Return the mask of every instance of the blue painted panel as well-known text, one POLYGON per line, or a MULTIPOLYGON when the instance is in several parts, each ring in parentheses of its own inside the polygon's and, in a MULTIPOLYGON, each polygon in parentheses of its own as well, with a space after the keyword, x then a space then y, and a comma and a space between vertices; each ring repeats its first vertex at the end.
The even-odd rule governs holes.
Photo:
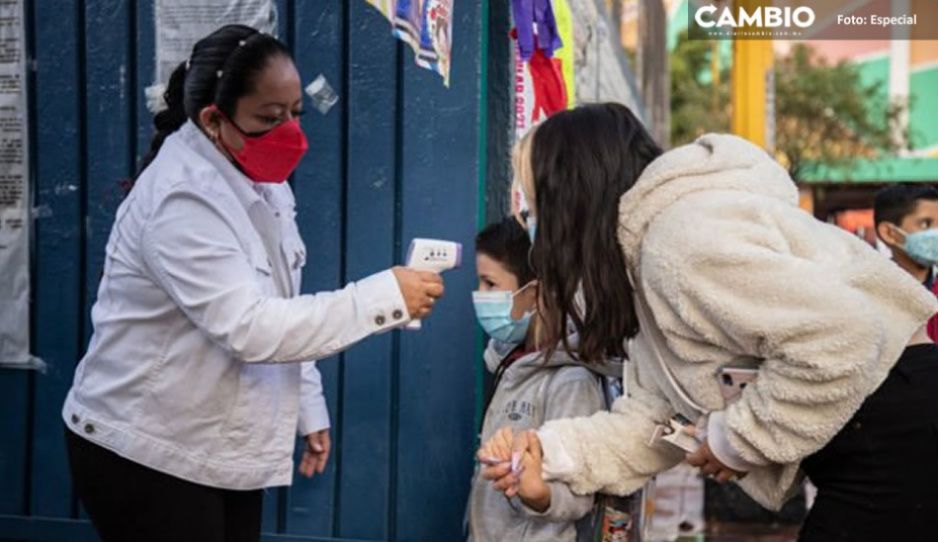
POLYGON ((71 542, 99 542, 99 539, 89 522, 68 519, 32 518, 9 516, 0 516, 0 540, 16 542, 22 541, 39 542, 60 542, 64 540, 71 542))
POLYGON ((135 18, 136 40, 135 48, 136 58, 135 82, 136 102, 136 147, 134 161, 135 171, 140 158, 147 153, 154 130, 153 123, 153 116, 147 108, 144 90, 155 83, 155 45, 154 22, 154 2, 136 2, 135 18))
MULTIPOLYGON (((84 204, 84 261, 83 352, 93 331, 89 313, 95 301, 105 262, 105 247, 117 208, 124 197, 123 183, 133 174, 135 162, 135 114, 136 90, 134 86, 135 62, 132 53, 136 37, 132 34, 133 4, 117 0, 103 0, 84 3, 84 100, 84 168, 82 172, 84 204)), ((85 512, 79 507, 79 517, 86 517, 85 512)))
POLYGON ((0 418, 0 432, 4 437, 0 442, 0 480, 4 480, 0 487, 0 514, 24 514, 26 509, 26 478, 24 471, 28 444, 27 421, 28 391, 29 387, 28 372, 21 370, 0 370, 0 410, 3 414, 0 418))
MULTIPOLYGON (((80 267, 82 217, 79 187, 82 159, 80 154, 81 128, 79 121, 78 29, 75 24, 75 7, 71 6, 67 16, 35 19, 35 48, 37 71, 35 78, 35 118, 31 124, 36 131, 36 146, 32 151, 42 158, 36 161, 36 204, 46 210, 35 223, 36 251, 36 270, 34 292, 35 353, 48 364, 49 373, 37 375, 33 400, 34 411, 31 510, 33 514, 54 517, 70 517, 72 509, 72 497, 64 446, 61 407, 72 380, 74 368, 84 348, 80 328, 85 315, 81 304, 82 278, 80 267)), ((36 13, 63 12, 63 2, 56 0, 37 0, 36 13)))
MULTIPOLYGON (((294 176, 293 184, 297 200, 298 226, 307 247, 307 264, 304 270, 303 293, 337 289, 345 280, 342 262, 344 211, 344 124, 346 101, 341 100, 325 117, 315 110, 308 101, 303 106, 310 111, 303 119, 303 125, 310 142, 310 149, 294 176)), ((295 61, 304 86, 322 73, 340 96, 344 94, 344 30, 347 2, 311 2, 295 10, 291 26, 295 61)), ((311 479, 296 476, 285 503, 286 533, 322 536, 332 536, 335 501, 336 469, 342 450, 337 446, 333 450, 326 472, 311 479)), ((319 367, 333 425, 341 409, 340 384, 344 371, 339 357, 319 361, 319 367)), ((302 445, 298 443, 296 457, 298 462, 302 445)))
MULTIPOLYGON (((379 12, 363 2, 354 2, 350 4, 349 55, 348 107, 347 234, 346 262, 348 279, 356 280, 394 265, 395 253, 395 176, 397 44, 390 35, 389 23, 379 12)), ((389 469, 392 442, 390 409, 393 334, 385 334, 366 341, 345 353, 342 425, 342 468, 338 496, 339 537, 387 539, 390 500, 389 469)))
MULTIPOLYGON (((12 516, 0 516, 0 530, 3 542, 61 542, 65 540, 72 542, 100 542, 89 521, 67 520, 48 518, 28 518, 12 516)), ((326 538, 300 535, 296 536, 284 535, 263 535, 260 542, 376 542, 359 539, 337 538, 326 538)))
POLYGON ((277 23, 277 37, 282 41, 292 48, 293 43, 292 38, 292 30, 293 11, 296 1, 294 0, 274 0, 274 4, 278 14, 277 23))
POLYGON ((403 334, 401 346, 397 487, 397 540, 456 540, 460 537, 471 472, 474 442, 473 417, 475 406, 475 327, 469 292, 475 287, 473 241, 477 214, 478 172, 478 108, 480 56, 480 5, 466 2, 457 4, 455 13, 452 88, 444 88, 436 75, 406 62, 404 71, 403 170, 403 237, 405 244, 413 237, 435 237, 460 241, 465 245, 463 268, 445 274, 447 293, 419 334, 403 334))
POLYGON ((262 521, 262 533, 277 533, 281 531, 280 523, 281 492, 281 488, 269 488, 264 490, 263 500, 262 521))
POLYGON ((103 271, 105 247, 116 209, 123 197, 121 182, 133 173, 135 149, 132 143, 137 135, 133 129, 136 94, 134 59, 130 58, 131 44, 137 38, 129 32, 133 14, 129 3, 118 0, 97 0, 85 4, 85 76, 86 90, 85 135, 87 142, 85 197, 86 212, 85 223, 85 295, 86 339, 91 335, 90 309, 96 298, 97 290, 103 271))

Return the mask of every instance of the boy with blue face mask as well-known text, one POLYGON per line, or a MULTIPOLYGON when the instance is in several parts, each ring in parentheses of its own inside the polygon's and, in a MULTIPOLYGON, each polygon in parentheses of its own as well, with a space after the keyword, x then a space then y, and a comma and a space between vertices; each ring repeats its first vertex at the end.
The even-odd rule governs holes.
MULTIPOLYGON (((509 426, 516 432, 538 428, 547 420, 589 415, 605 407, 602 376, 589 367, 574 360, 561 349, 546 360, 537 341, 537 281, 528 259, 531 243, 528 232, 511 216, 500 222, 489 226, 476 237, 478 290, 472 294, 478 321, 491 339, 484 356, 487 369, 494 374, 493 390, 488 395, 481 437, 482 442, 488 441, 499 428, 509 426)), ((469 539, 475 542, 515 540, 536 541, 577 541, 577 521, 589 515, 594 505, 594 496, 574 495, 565 484, 543 482, 540 472, 523 472, 520 493, 509 500, 479 476, 477 472, 473 481, 469 504, 469 539)))
MULTIPOLYGON (((937 295, 935 268, 938 263, 938 190, 930 185, 896 184, 880 190, 876 196, 874 206, 874 219, 878 237, 890 248, 895 262, 921 282, 924 286, 937 295)), ((938 317, 934 317, 928 322, 927 329, 929 337, 933 340, 938 339, 938 317)))

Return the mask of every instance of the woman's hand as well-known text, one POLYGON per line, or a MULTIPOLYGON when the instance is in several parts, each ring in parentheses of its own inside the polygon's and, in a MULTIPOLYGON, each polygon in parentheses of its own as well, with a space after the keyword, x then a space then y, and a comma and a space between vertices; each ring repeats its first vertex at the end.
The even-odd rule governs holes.
POLYGON ((693 453, 687 455, 686 460, 691 466, 699 467, 702 474, 709 476, 722 483, 738 478, 742 478, 746 474, 731 469, 719 461, 713 453, 706 440, 704 440, 700 447, 693 453))
POLYGON ((304 450, 299 468, 299 472, 303 475, 308 478, 312 477, 315 473, 322 474, 324 471, 330 454, 331 446, 331 442, 328 428, 320 431, 312 433, 306 436, 306 446, 304 450))
POLYGON ((428 271, 420 271, 398 266, 391 269, 397 280, 409 314, 412 319, 422 319, 429 315, 436 300, 444 295, 443 281, 439 274, 428 271))
POLYGON ((551 500, 550 488, 544 481, 542 476, 543 456, 541 445, 536 433, 532 430, 515 435, 508 426, 498 431, 480 450, 478 455, 479 459, 485 466, 482 472, 483 479, 492 480, 494 489, 504 492, 508 498, 517 495, 531 508, 540 513, 549 508, 551 500))

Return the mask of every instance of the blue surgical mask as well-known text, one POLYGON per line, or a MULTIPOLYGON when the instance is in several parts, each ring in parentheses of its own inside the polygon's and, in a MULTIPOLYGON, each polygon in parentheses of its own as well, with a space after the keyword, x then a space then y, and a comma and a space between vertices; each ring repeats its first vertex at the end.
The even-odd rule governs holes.
POLYGON ((537 222, 536 217, 529 216, 525 219, 526 225, 526 229, 530 240, 533 245, 535 237, 537 226, 537 222))
POLYGON ((921 265, 926 267, 938 264, 938 229, 928 229, 912 233, 907 233, 900 228, 895 229, 905 236, 905 240, 901 248, 910 257, 921 265))
POLYGON ((530 282, 514 293, 506 290, 488 291, 472 291, 474 306, 477 318, 481 326, 490 337, 503 343, 518 344, 525 339, 534 311, 528 311, 518 320, 514 320, 511 315, 514 297, 534 282, 530 282))

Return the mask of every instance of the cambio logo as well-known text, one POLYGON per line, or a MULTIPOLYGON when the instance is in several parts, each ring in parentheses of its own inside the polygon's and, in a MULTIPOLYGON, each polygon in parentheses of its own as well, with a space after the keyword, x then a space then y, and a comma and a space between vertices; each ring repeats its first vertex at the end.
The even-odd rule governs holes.
POLYGON ((814 11, 809 7, 804 6, 793 9, 789 7, 757 7, 750 13, 741 5, 735 15, 729 7, 724 7, 721 11, 715 5, 704 5, 697 9, 695 16, 696 23, 702 28, 727 28, 751 27, 769 28, 790 27, 794 25, 801 28, 807 28, 814 23, 816 16, 814 11), (719 17, 715 18, 715 14, 720 11, 719 17))

